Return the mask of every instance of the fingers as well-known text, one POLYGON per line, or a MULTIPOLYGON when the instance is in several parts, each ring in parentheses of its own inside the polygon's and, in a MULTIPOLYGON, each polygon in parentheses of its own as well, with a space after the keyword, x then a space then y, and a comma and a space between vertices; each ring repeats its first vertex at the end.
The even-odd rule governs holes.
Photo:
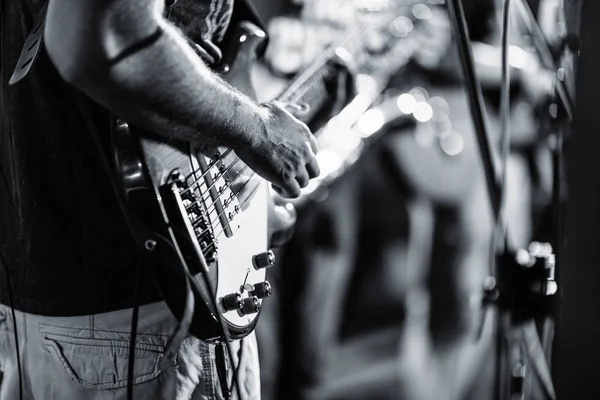
POLYGON ((310 179, 318 177, 320 174, 320 168, 317 159, 313 157, 307 164, 306 166, 306 170, 310 179))
POLYGON ((303 170, 297 174, 295 178, 296 182, 299 184, 300 188, 305 188, 308 184, 310 179, 309 176, 308 172, 305 170, 303 170))
POLYGON ((308 140, 308 144, 310 148, 312 157, 314 158, 315 154, 318 153, 318 144, 316 139, 312 133, 309 133, 308 140))
POLYGON ((295 198, 299 197, 301 193, 301 189, 299 183, 295 180, 285 182, 285 188, 282 188, 273 184, 272 186, 275 191, 281 196, 285 198, 295 198))

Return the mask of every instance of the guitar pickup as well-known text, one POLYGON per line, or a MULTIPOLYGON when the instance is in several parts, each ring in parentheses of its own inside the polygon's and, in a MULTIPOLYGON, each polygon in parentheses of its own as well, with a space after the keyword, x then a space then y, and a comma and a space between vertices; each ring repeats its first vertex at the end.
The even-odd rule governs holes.
POLYGON ((223 161, 221 154, 218 152, 214 155, 215 161, 208 157, 199 153, 197 158, 206 184, 210 201, 208 216, 210 221, 218 221, 221 229, 215 229, 218 237, 220 232, 224 233, 226 237, 232 237, 234 233, 238 230, 242 222, 242 211, 237 197, 237 193, 234 193, 231 188, 232 183, 227 177, 230 166, 223 161))

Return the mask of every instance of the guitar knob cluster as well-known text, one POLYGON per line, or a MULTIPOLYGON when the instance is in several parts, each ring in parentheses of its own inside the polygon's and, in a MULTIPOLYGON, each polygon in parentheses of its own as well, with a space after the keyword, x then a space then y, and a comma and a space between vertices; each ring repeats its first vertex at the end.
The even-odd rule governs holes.
POLYGON ((258 313, 260 309, 260 305, 259 298, 255 296, 250 296, 252 297, 248 297, 243 300, 243 305, 241 311, 243 315, 248 315, 258 313))
POLYGON ((266 282, 259 283, 254 285, 253 294, 255 296, 261 299, 269 297, 272 295, 272 288, 269 282, 265 281, 266 282))
POLYGON ((227 311, 231 311, 240 310, 243 308, 244 304, 242 297, 240 293, 234 293, 227 295, 222 298, 222 302, 223 308, 227 311))
POLYGON ((254 268, 258 270, 272 267, 275 263, 275 254, 271 251, 266 251, 268 252, 261 253, 254 256, 252 260, 254 268))

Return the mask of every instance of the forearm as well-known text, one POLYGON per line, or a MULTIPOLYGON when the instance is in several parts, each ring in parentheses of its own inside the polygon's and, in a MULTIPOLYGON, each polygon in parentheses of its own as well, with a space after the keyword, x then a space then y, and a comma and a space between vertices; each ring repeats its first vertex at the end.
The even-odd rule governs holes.
POLYGON ((49 8, 49 19, 55 24, 46 28, 46 46, 50 56, 65 79, 116 114, 137 126, 166 137, 218 145, 232 146, 247 143, 255 130, 259 128, 265 111, 250 99, 239 93, 214 74, 209 69, 188 45, 180 33, 156 12, 151 15, 136 13, 127 14, 122 10, 107 10, 106 14, 117 13, 121 15, 116 22, 110 17, 91 15, 91 27, 72 32, 60 22, 65 17, 51 13, 62 11, 49 8), (72 39, 74 34, 80 35, 79 39, 72 39))

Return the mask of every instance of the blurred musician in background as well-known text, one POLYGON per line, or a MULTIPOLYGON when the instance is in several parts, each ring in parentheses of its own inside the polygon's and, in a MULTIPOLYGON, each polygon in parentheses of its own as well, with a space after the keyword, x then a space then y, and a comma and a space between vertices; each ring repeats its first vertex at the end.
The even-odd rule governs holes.
MULTIPOLYGON (((281 255, 279 269, 269 276, 276 289, 277 301, 266 305, 259 328, 264 399, 311 399, 396 398, 417 399, 490 399, 494 396, 495 358, 492 341, 494 320, 481 306, 481 287, 489 272, 492 220, 465 94, 457 84, 462 79, 445 10, 431 2, 402 0, 374 3, 396 7, 428 6, 430 13, 421 30, 412 37, 418 48, 409 67, 402 69, 390 84, 403 91, 419 85, 427 90, 410 91, 414 98, 422 98, 450 113, 451 133, 438 139, 426 139, 440 122, 420 123, 411 131, 394 129, 366 154, 365 158, 332 188, 327 199, 301 210, 296 236, 281 255), (282 343, 278 350, 272 343, 282 343)), ((530 52, 519 23, 514 23, 511 56, 512 97, 511 130, 512 151, 508 161, 508 218, 516 243, 525 248, 532 239, 545 240, 539 234, 543 214, 539 210, 549 203, 551 184, 549 150, 539 119, 538 107, 552 94, 551 72, 545 71, 530 52)), ((361 19, 361 2, 304 0, 298 15, 276 18, 268 25, 272 40, 266 54, 270 68, 279 75, 293 75, 307 65, 349 25, 361 19)), ((498 96, 500 84, 500 24, 502 1, 463 1, 468 20, 478 74, 484 90, 493 138, 499 138, 498 96)), ((552 34, 557 22, 557 0, 531 1, 532 8, 546 20, 546 32, 552 34)), ((365 52, 383 45, 381 35, 369 30, 363 34, 365 52)))
MULTIPOLYGON (((370 398, 393 399, 464 399, 471 391, 476 399, 491 398, 491 379, 480 379, 484 392, 475 392, 474 383, 482 371, 493 375, 493 361, 484 360, 491 342, 493 328, 489 320, 478 338, 483 318, 481 307, 481 286, 488 273, 491 220, 466 102, 461 90, 455 86, 450 89, 436 91, 448 95, 454 136, 464 147, 455 154, 445 146, 443 140, 419 144, 413 131, 396 130, 387 135, 367 153, 364 159, 332 188, 327 199, 300 210, 297 232, 292 242, 281 255, 278 270, 273 270, 269 278, 274 286, 277 300, 265 306, 258 332, 262 374, 263 395, 265 399, 347 399, 370 398)), ((270 25, 271 42, 266 55, 271 68, 282 75, 294 74, 305 66, 350 24, 365 17, 359 1, 303 1, 298 18, 273 19, 270 25)), ((375 2, 381 6, 400 7, 425 6, 430 13, 421 30, 413 36, 416 50, 412 63, 391 82, 400 90, 410 90, 412 86, 432 87, 426 82, 447 69, 445 59, 452 55, 450 25, 445 10, 429 2, 403 1, 375 2)), ((384 45, 376 33, 367 32, 363 34, 365 52, 384 45)), ((444 100, 432 89, 430 99, 444 100)), ((427 90, 419 90, 413 96, 427 96, 427 90)), ((428 128, 416 128, 423 134, 428 128)))

